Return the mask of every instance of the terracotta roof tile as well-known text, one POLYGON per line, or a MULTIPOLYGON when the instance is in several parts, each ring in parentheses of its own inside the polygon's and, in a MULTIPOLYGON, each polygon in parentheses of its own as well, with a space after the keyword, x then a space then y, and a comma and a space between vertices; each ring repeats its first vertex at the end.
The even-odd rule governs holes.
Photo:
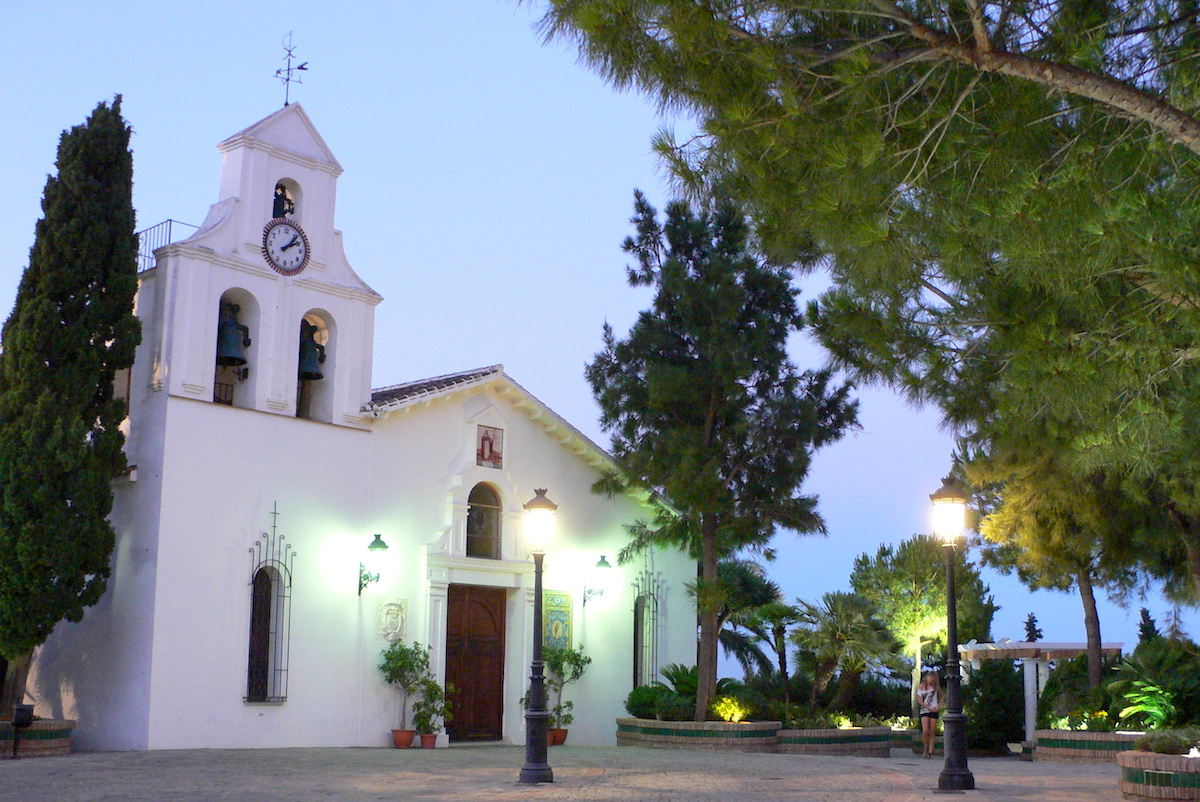
POLYGON ((480 368, 395 385, 378 389, 372 391, 371 404, 377 406, 387 406, 424 395, 435 394, 455 386, 474 383, 483 378, 504 372, 501 364, 480 368))

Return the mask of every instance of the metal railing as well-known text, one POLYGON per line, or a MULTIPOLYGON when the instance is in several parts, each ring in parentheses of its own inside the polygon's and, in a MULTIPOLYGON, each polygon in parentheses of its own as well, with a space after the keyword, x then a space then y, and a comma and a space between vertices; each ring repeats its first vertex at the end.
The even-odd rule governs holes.
POLYGON ((170 219, 137 233, 139 239, 138 256, 138 272, 154 268, 157 264, 154 255, 154 251, 159 248, 190 235, 200 227, 170 219), (177 226, 187 229, 186 234, 179 234, 173 229, 177 226))

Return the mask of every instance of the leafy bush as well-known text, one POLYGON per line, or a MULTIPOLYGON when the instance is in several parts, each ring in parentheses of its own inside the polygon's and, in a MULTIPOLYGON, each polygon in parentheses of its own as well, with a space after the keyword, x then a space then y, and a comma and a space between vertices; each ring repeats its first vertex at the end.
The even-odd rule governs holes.
POLYGON ((695 697, 684 697, 668 690, 661 695, 655 708, 655 717, 664 721, 689 721, 694 718, 695 708, 695 697))
MULTIPOLYGON (((698 686, 698 672, 695 666, 688 667, 677 663, 670 663, 659 671, 666 681, 655 683, 663 692, 656 703, 656 718, 667 721, 685 721, 694 719, 698 686)), ((736 696, 748 706, 753 706, 750 701, 751 694, 744 693, 744 686, 735 680, 727 678, 717 680, 715 699, 722 696, 736 696)), ((711 702, 708 713, 712 713, 711 702)))
POLYGON ((1200 747, 1200 727, 1189 727, 1178 729, 1166 729, 1148 733, 1134 742, 1135 749, 1162 754, 1187 754, 1192 747, 1200 747))
POLYGON ((907 682, 898 683, 887 678, 873 675, 864 675, 861 680, 852 698, 847 711, 853 716, 870 716, 881 719, 910 713, 909 686, 907 682))
POLYGON ((802 708, 792 718, 790 727, 796 729, 818 729, 835 728, 839 726, 842 720, 846 718, 843 715, 815 708, 802 708))
POLYGON ((969 748, 993 750, 1007 753, 1007 743, 1022 741, 1024 700, 1022 680, 1019 671, 1011 660, 996 659, 984 661, 979 669, 970 672, 969 681, 963 684, 963 705, 968 717, 967 743, 969 748))
POLYGON ((744 699, 730 695, 717 695, 712 699, 709 709, 711 713, 721 720, 728 722, 740 722, 754 710, 744 699))
POLYGON ((1121 703, 1119 714, 1121 721, 1154 729, 1200 722, 1200 652, 1190 640, 1155 638, 1140 644, 1131 655, 1116 666, 1116 677, 1108 685, 1108 689, 1121 703))
MULTIPOLYGON (((1038 701, 1037 727, 1043 729, 1085 729, 1094 730, 1111 729, 1115 717, 1114 704, 1107 682, 1097 689, 1089 689, 1088 684, 1086 654, 1075 658, 1057 662, 1038 701)), ((1103 666, 1103 676, 1110 679, 1113 675, 1117 661, 1105 660, 1103 666)))
POLYGON ((671 691, 660 685, 640 686, 633 689, 626 699, 625 708, 629 715, 639 718, 652 719, 656 717, 658 702, 663 695, 671 691))

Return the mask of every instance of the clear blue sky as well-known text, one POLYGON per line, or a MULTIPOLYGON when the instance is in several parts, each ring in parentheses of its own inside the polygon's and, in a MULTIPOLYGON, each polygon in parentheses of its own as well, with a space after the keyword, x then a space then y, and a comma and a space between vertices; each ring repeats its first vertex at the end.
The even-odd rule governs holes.
MULTIPOLYGON (((605 320, 623 333, 651 295, 626 287, 620 241, 629 233, 633 188, 643 189, 662 208, 670 189, 648 146, 656 129, 673 124, 639 96, 615 93, 562 46, 544 46, 531 27, 539 8, 488 0, 445 3, 187 2, 4 2, 0 44, 6 118, 0 133, 0 306, 7 314, 31 245, 44 183, 62 130, 83 121, 98 102, 123 93, 123 112, 134 128, 135 195, 139 229, 169 218, 199 224, 216 198, 220 162, 214 145, 281 107, 284 89, 273 73, 284 65, 281 39, 292 30, 296 56, 310 67, 292 90, 343 165, 336 215, 348 258, 359 275, 386 298, 377 310, 373 384, 381 386, 495 363, 597 442, 606 445, 582 370, 599 346, 605 320)), ((824 591, 844 589, 854 556, 927 529, 928 498, 949 466, 951 445, 933 410, 913 411, 881 389, 861 392, 863 430, 819 455, 807 491, 819 493, 829 538, 778 537, 779 559, 769 571, 789 596, 815 600, 824 591)), ((1013 579, 988 574, 998 605, 993 635, 1021 639, 1026 614, 1035 611, 1048 641, 1084 639, 1078 596, 1027 591, 1013 579)), ((1104 604, 1101 615, 1103 640, 1135 643, 1137 614, 1104 604)), ((801 366, 818 366, 820 350, 798 337, 793 354, 801 366)), ((1155 595, 1145 602, 1162 624, 1167 608, 1155 595)))

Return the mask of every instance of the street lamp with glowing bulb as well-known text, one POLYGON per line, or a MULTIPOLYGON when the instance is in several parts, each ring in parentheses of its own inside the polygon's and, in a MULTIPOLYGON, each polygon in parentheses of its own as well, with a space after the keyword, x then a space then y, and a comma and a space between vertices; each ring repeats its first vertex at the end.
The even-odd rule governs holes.
POLYGON ((533 649, 526 721, 526 761, 519 774, 519 782, 529 784, 553 782, 553 772, 547 761, 547 731, 549 714, 546 708, 542 652, 543 632, 542 610, 543 604, 542 578, 544 550, 553 535, 557 506, 545 496, 546 489, 535 489, 535 497, 523 506, 526 513, 524 530, 525 536, 531 547, 534 560, 534 610, 533 649))
POLYGON ((942 539, 945 559, 947 619, 946 705, 943 721, 944 766, 938 781, 938 791, 974 790, 975 780, 967 765, 966 716, 962 711, 961 678, 958 648, 954 556, 955 542, 965 529, 967 495, 952 478, 946 477, 937 491, 931 495, 933 533, 942 539))

